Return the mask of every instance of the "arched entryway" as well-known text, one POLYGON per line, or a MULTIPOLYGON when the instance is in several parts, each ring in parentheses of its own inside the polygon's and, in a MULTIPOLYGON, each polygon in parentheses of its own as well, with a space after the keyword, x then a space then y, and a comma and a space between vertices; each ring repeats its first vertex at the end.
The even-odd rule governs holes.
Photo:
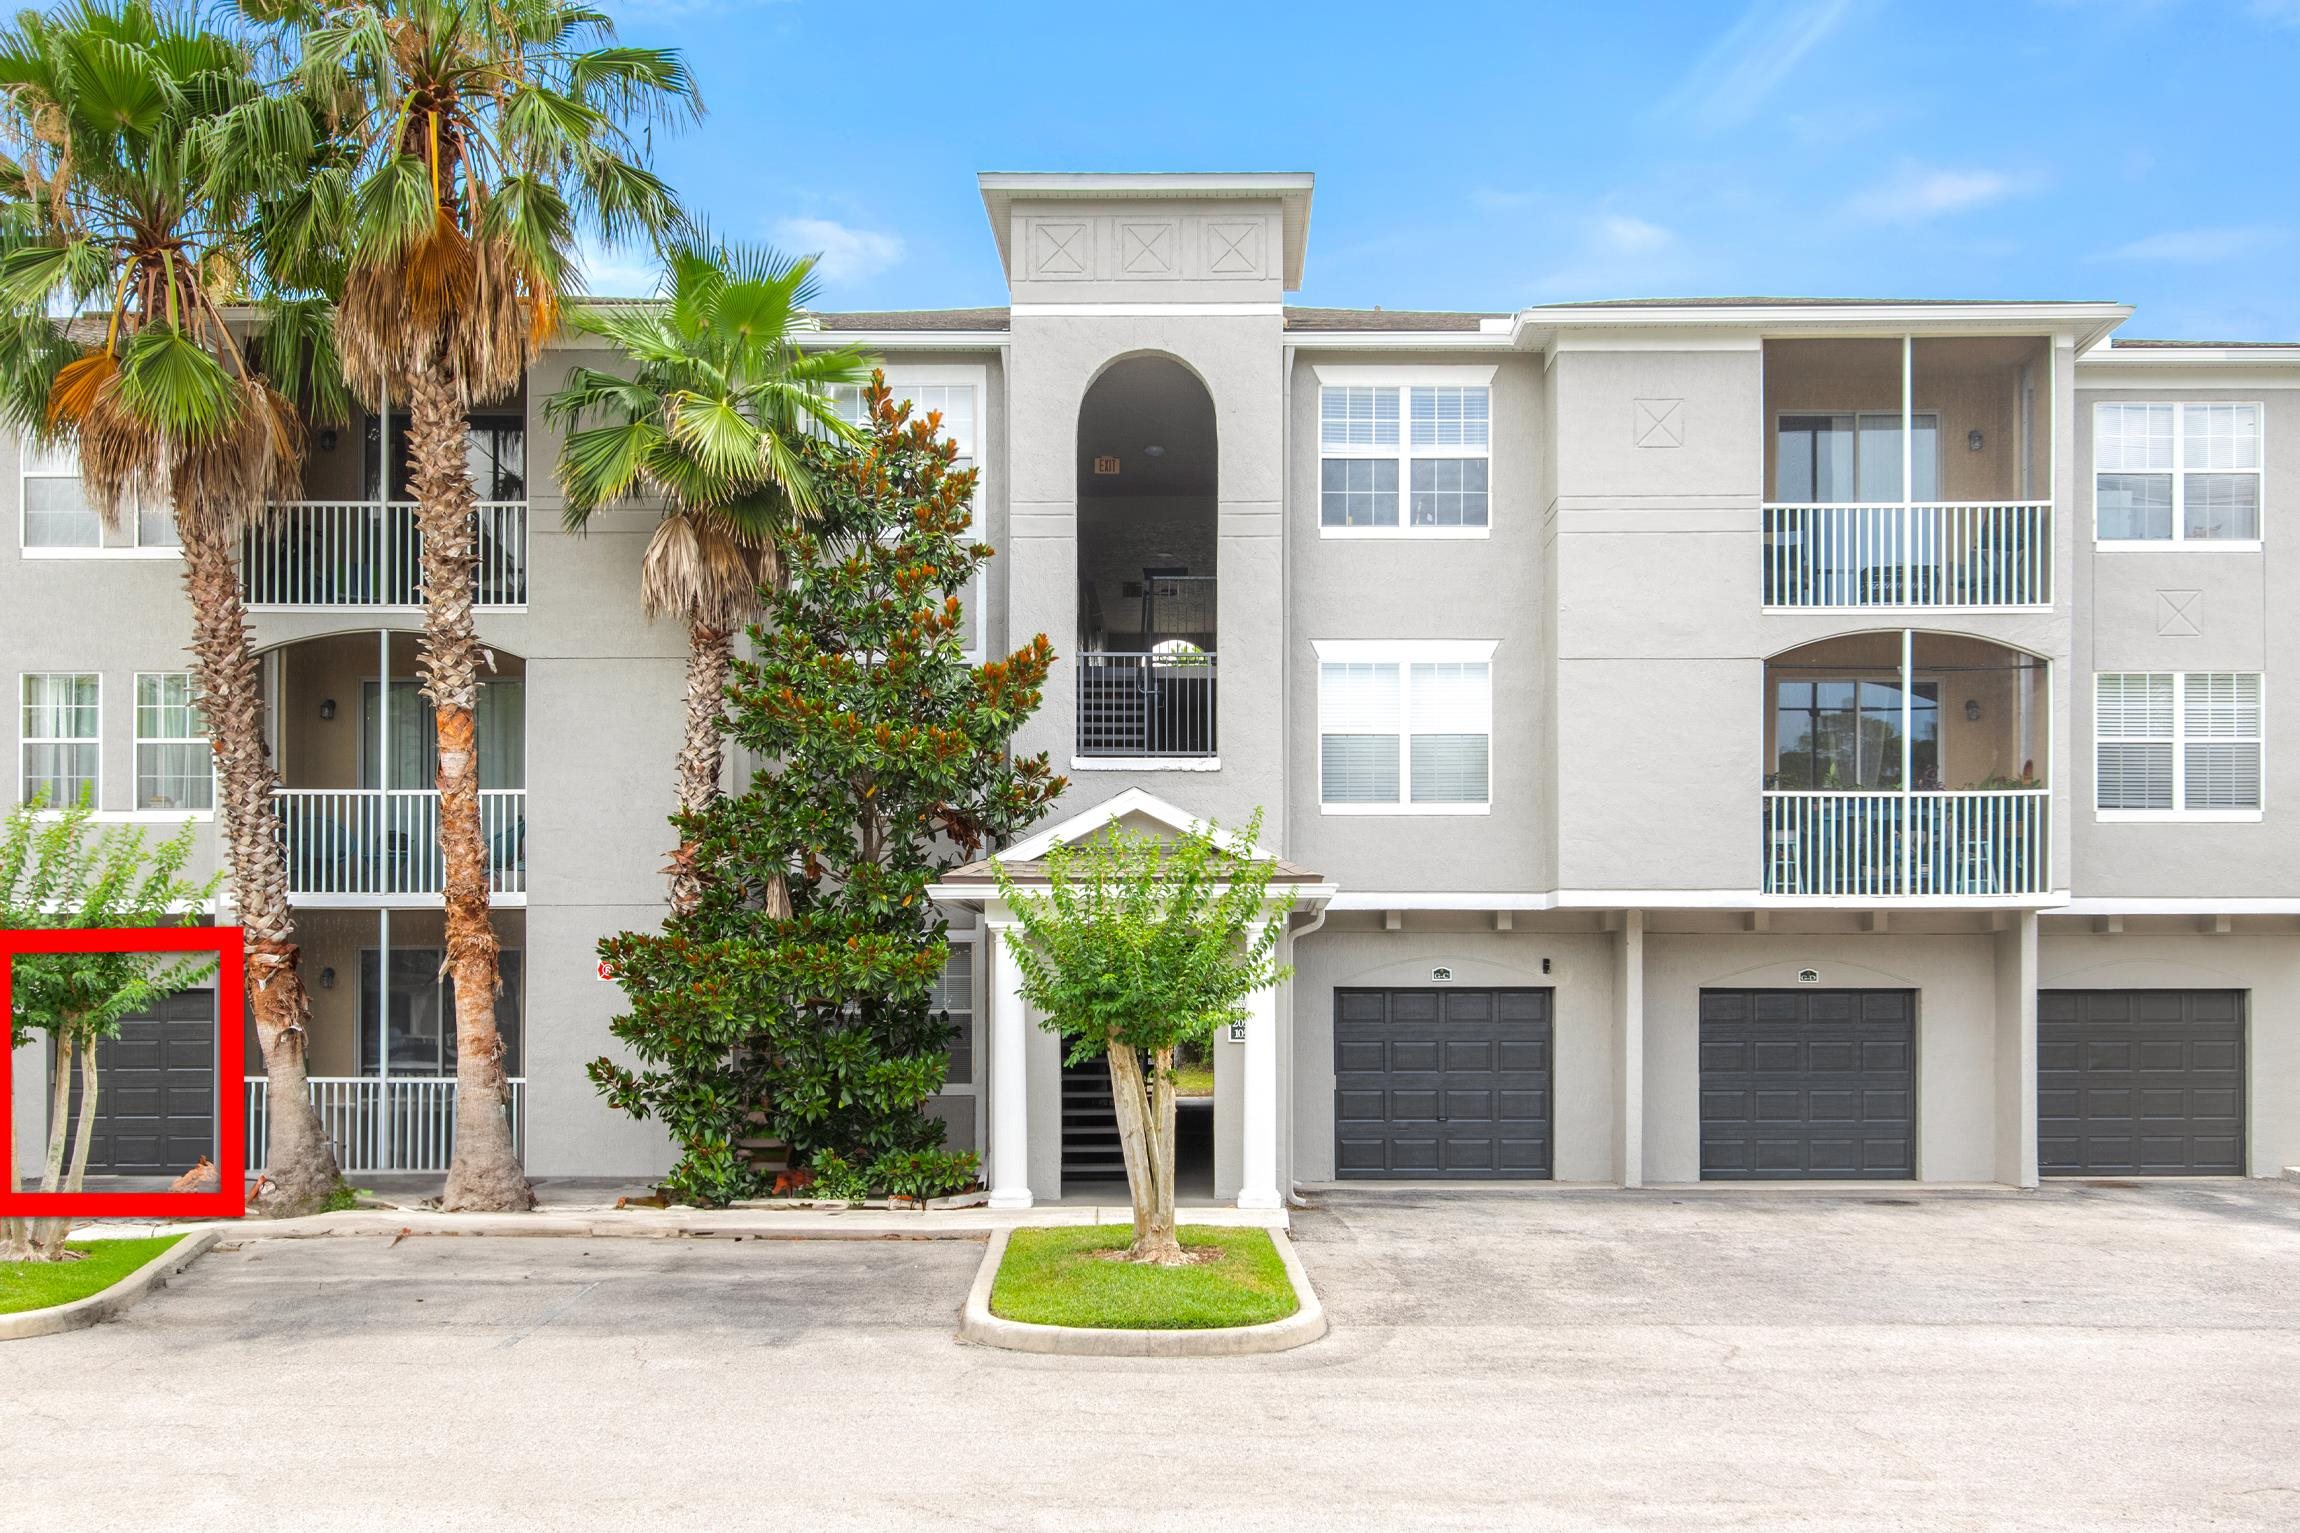
POLYGON ((1213 401, 1197 375, 1169 355, 1144 354, 1113 362, 1090 386, 1081 405, 1077 435, 1078 755, 1114 758, 1212 756, 1217 752, 1217 439, 1213 401))

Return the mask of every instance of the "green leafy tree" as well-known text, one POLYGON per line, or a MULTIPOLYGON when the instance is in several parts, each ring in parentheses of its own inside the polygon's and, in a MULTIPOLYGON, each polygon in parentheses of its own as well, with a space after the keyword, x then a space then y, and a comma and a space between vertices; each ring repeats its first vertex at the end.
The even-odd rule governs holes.
MULTIPOLYGON (((753 246, 685 244, 669 252, 662 300, 650 303, 589 306, 571 310, 570 328, 597 334, 625 353, 631 376, 578 366, 545 405, 547 415, 575 426, 563 443, 559 466, 567 530, 582 532, 600 507, 645 495, 662 511, 641 564, 641 600, 649 619, 671 616, 686 624, 689 639, 684 736, 677 760, 677 807, 682 814, 701 813, 720 792, 724 700, 736 638, 760 613, 760 589, 780 584, 782 541, 815 504, 815 488, 797 444, 811 432, 850 441, 855 433, 834 408, 832 389, 870 377, 868 354, 846 347, 801 350, 802 315, 815 296, 814 263, 753 246)), ((690 910, 701 892, 690 845, 682 844, 671 865, 672 909, 690 910)))
POLYGON ((1044 634, 1004 658, 971 665, 964 656, 960 597, 993 551, 970 535, 974 471, 959 471, 936 414, 914 421, 875 375, 865 393, 870 419, 861 449, 813 439, 799 446, 819 493, 814 517, 792 535, 787 587, 767 594, 771 623, 750 630, 756 659, 735 661, 729 731, 764 767, 745 790, 677 821, 702 885, 693 909, 672 914, 660 934, 622 933, 599 946, 632 1006, 612 1030, 642 1064, 636 1071, 601 1058, 590 1075, 618 1109, 663 1121, 681 1151, 666 1187, 686 1200, 715 1205, 755 1192, 762 1178, 740 1146, 759 1133, 789 1146, 794 1164, 861 1176, 877 1188, 942 1191, 972 1176, 972 1156, 934 1158, 944 1131, 922 1108, 946 1078, 949 1025, 928 1003, 947 954, 946 924, 925 896, 934 876, 1004 841, 1038 817, 1063 786, 1043 757, 1012 759, 1008 742, 1037 707, 1054 654, 1044 634))
POLYGON ((613 243, 662 240, 684 224, 673 192, 644 162, 652 128, 700 116, 700 99, 677 51, 620 46, 607 14, 573 0, 240 0, 246 14, 281 26, 301 87, 326 108, 350 155, 339 179, 342 224, 310 235, 344 249, 346 270, 337 324, 347 379, 363 398, 407 401, 411 492, 422 549, 421 685, 435 717, 446 964, 455 989, 458 1087, 454 1156, 441 1206, 449 1209, 526 1210, 535 1200, 513 1145, 494 1003, 500 986, 498 941, 489 915, 490 854, 482 823, 475 713, 483 654, 473 622, 478 544, 466 407, 509 397, 558 325, 563 297, 578 291, 577 242, 586 227, 613 243))
POLYGON ((1135 1224, 1128 1260, 1174 1265, 1187 1259, 1177 1238, 1174 1189, 1175 1053, 1183 1045, 1205 1046, 1218 1028, 1247 1017, 1246 997, 1285 979, 1291 971, 1275 961, 1282 928, 1266 901, 1273 863, 1251 856, 1261 825, 1260 812, 1234 837, 1207 823, 1171 841, 1114 827, 1094 839, 1055 848, 1046 859, 1044 892, 1022 889, 1001 862, 992 862, 997 887, 1020 927, 1005 938, 1021 973, 1023 997, 1043 1014, 1042 1025, 1066 1039, 1071 1063, 1102 1056, 1108 1063, 1135 1224))
POLYGON ((308 1000, 299 965, 255 653, 249 639, 235 555, 242 527, 263 514, 268 495, 298 493, 304 426, 293 394, 324 420, 345 414, 327 300, 338 273, 325 242, 304 242, 294 231, 330 227, 331 144, 308 101, 262 88, 243 40, 142 0, 97 0, 19 17, 0 39, 0 415, 39 444, 76 451, 90 499, 109 526, 136 502, 172 511, 193 620, 192 672, 218 772, 217 820, 232 863, 255 1028, 271 1101, 268 1211, 291 1215, 318 1209, 342 1184, 334 1154, 305 1093, 308 1000))
MULTIPOLYGON (((50 816, 44 796, 11 811, 0 823, 0 927, 23 929, 142 927, 195 924, 220 879, 197 885, 182 875, 193 845, 192 825, 153 847, 139 828, 115 827, 91 836, 87 804, 50 816)), ((116 953, 18 954, 11 963, 10 1048, 45 1032, 54 1042, 56 1069, 41 1192, 82 1190, 99 1099, 98 1042, 115 1035, 122 1020, 210 976, 216 962, 194 954, 116 953), (72 1080, 76 1060, 79 1080, 77 1133, 72 1133, 72 1080)), ((64 1260, 69 1219, 9 1220, 0 1235, 0 1259, 64 1260)), ((13 1142, 0 1146, 8 1158, 10 1190, 20 1187, 13 1142)))

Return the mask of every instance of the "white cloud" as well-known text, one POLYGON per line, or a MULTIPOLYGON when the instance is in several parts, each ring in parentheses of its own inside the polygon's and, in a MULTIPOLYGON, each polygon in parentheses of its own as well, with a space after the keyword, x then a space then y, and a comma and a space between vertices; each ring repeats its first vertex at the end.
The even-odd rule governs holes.
POLYGON ((897 235, 853 227, 828 218, 798 217, 779 220, 772 229, 776 244, 794 254, 820 254, 818 270, 827 283, 850 283, 864 281, 898 264, 904 253, 904 242, 897 235))
POLYGON ((1850 211, 1861 218, 1883 223, 1912 224, 1970 211, 2003 201, 2029 190, 2030 179, 2006 171, 1929 167, 1910 162, 1847 204, 1850 211))
POLYGON ((1851 11, 1855 0, 1757 0, 1694 64, 1678 87, 1660 106, 1663 116, 1684 118, 1705 132, 1728 128, 1748 120, 1812 50, 1837 29, 1851 11))
POLYGON ((1604 215, 1598 221, 1596 232, 1601 243, 1612 250, 1625 255, 1640 255, 1659 250, 1674 238, 1669 230, 1634 216, 1604 215))
POLYGON ((2095 261, 2125 261, 2182 264, 2209 264, 2237 257, 2283 241, 2283 231, 2259 226, 2226 226, 2167 231, 2138 239, 2091 256, 2095 261))
POLYGON ((650 297, 656 292, 662 269, 658 260, 647 250, 618 250, 585 241, 578 250, 578 263, 583 273, 585 292, 598 297, 650 297))

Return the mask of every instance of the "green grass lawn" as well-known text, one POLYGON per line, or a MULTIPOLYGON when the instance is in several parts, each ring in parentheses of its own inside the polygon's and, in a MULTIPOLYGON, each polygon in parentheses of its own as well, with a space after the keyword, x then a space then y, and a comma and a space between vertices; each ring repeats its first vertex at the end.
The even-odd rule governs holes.
POLYGON ((85 1260, 65 1262, 0 1262, 0 1313, 14 1313, 58 1306, 93 1295, 119 1281, 185 1237, 181 1236, 68 1241, 68 1249, 87 1253, 85 1260))
POLYGON ((1299 1304, 1270 1234, 1261 1229, 1182 1225, 1178 1232, 1185 1248, 1216 1247, 1226 1254, 1219 1260, 1170 1269, 1103 1259, 1093 1253, 1124 1248, 1133 1238, 1130 1225, 1016 1229, 995 1280, 990 1305, 993 1315, 1016 1321, 1059 1326, 1151 1330, 1208 1329, 1262 1324, 1294 1314, 1299 1304))
POLYGON ((1177 1064, 1173 1070, 1176 1094, 1181 1097, 1211 1097, 1215 1089, 1213 1065, 1209 1062, 1201 1064, 1177 1064))

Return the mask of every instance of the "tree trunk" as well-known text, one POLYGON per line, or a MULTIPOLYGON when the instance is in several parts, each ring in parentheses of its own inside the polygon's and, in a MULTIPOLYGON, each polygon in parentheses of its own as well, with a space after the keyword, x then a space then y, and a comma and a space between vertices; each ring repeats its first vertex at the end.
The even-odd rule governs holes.
POLYGON ((180 505, 177 517, 188 594, 194 617, 193 672, 216 768, 220 830, 231 873, 232 899, 242 930, 249 1005, 267 1080, 267 1189, 259 1203, 262 1212, 284 1217, 311 1213, 325 1206, 344 1184, 339 1165, 307 1090, 309 999, 301 975, 288 890, 287 858, 274 793, 278 783, 263 726, 260 672, 251 641, 226 521, 180 505))
MULTIPOLYGON (((698 620, 690 623, 690 647, 685 690, 686 717, 684 738, 678 759, 677 806, 682 813, 699 814, 709 807, 719 793, 723 751, 721 721, 733 650, 733 631, 710 626, 698 620)), ((701 899, 702 881, 692 862, 696 846, 691 836, 684 837, 673 859, 670 897, 673 914, 691 913, 701 899)))
POLYGON ((1156 1105, 1156 1085, 1146 1086, 1141 1059, 1135 1050, 1113 1041, 1105 1054, 1112 1079, 1114 1104, 1128 1177, 1135 1233, 1126 1259, 1163 1265, 1179 1265, 1185 1259, 1177 1238, 1173 1198, 1173 1109, 1170 1079, 1166 1084, 1163 1111, 1156 1105))
MULTIPOLYGON (((71 1122, 70 1097, 71 1078, 77 1047, 73 1033, 60 1029, 54 1034, 56 1055, 47 1148, 40 1189, 44 1193, 55 1193, 63 1189, 63 1172, 71 1122)), ((33 1259, 59 1260, 70 1218, 53 1216, 30 1221, 29 1242, 33 1259)))
MULTIPOLYGON (((84 1189, 85 1173, 92 1146, 93 1125, 98 1094, 97 1039, 91 1036, 83 1040, 78 1057, 81 1087, 79 1112, 69 1167, 62 1184, 62 1191, 76 1194, 84 1189)), ((47 1260, 58 1261, 66 1258, 65 1241, 73 1221, 68 1216, 49 1220, 39 1255, 47 1260)), ((60 1066, 60 1081, 66 1072, 60 1066)))
POLYGON ((425 613, 419 663, 423 692, 434 708, 438 758, 438 829, 444 874, 445 969, 454 986, 458 1089, 454 1154, 441 1207, 448 1210, 523 1211, 534 1206, 534 1195, 514 1148, 502 1058, 504 1046, 493 1017, 499 979, 497 939, 490 918, 490 860, 482 822, 475 724, 480 647, 473 622, 477 548, 464 412, 453 382, 434 368, 413 378, 410 403, 410 490, 417 503, 425 613))

